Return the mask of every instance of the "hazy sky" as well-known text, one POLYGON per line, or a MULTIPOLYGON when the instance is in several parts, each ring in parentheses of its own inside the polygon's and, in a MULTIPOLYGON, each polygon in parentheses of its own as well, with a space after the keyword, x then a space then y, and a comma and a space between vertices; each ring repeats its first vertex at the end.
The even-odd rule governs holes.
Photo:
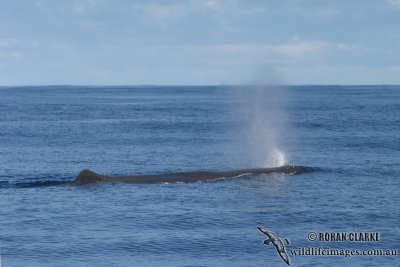
POLYGON ((285 1, 219 0, 150 1, 108 0, 0 0, 0 85, 45 85, 49 84, 102 85, 174 84, 179 85, 218 84, 242 84, 259 80, 292 84, 400 84, 400 0, 334 0, 330 1, 312 0, 285 1))

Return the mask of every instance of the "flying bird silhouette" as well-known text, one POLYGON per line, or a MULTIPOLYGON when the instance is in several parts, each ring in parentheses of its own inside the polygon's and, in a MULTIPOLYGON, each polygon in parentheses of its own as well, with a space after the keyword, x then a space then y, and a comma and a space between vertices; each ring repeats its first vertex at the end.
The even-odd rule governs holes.
POLYGON ((285 241, 286 244, 290 244, 290 242, 288 239, 284 239, 284 241, 283 243, 282 240, 274 233, 262 227, 257 227, 260 231, 269 237, 268 239, 264 240, 263 244, 268 245, 271 243, 274 245, 278 253, 284 262, 288 264, 290 267, 290 260, 286 251, 284 244, 285 241))

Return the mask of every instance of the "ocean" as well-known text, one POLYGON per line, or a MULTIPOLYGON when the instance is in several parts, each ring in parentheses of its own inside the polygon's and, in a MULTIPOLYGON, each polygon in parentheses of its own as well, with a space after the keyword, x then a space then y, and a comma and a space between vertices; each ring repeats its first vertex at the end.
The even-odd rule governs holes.
POLYGON ((34 86, 0 87, 0 262, 2 267, 15 266, 288 266, 280 256, 274 244, 262 244, 269 237, 257 229, 258 225, 276 234, 283 243, 292 266, 400 266, 398 255, 375 255, 381 251, 396 254, 400 248, 400 86, 252 86, 34 86), (294 175, 277 172, 258 175, 246 173, 237 177, 190 183, 129 184, 114 182, 101 182, 78 186, 68 186, 84 168, 106 176, 143 175, 162 175, 178 172, 211 171, 227 171, 250 168, 270 168, 284 165, 300 167, 307 171, 294 175), (323 256, 321 250, 330 254, 335 249, 339 255, 323 256), (365 240, 368 234, 378 240, 365 240), (346 240, 337 240, 338 235, 345 236, 346 240))

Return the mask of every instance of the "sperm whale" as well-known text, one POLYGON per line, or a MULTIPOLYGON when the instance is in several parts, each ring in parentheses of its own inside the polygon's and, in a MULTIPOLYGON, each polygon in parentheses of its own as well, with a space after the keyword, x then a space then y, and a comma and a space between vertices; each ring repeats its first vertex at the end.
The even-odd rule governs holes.
POLYGON ((290 175, 300 174, 306 171, 306 167, 294 166, 280 166, 282 167, 266 168, 259 168, 224 171, 206 171, 184 172, 148 175, 126 176, 109 176, 101 175, 86 169, 81 171, 74 181, 69 184, 71 186, 76 186, 106 181, 127 183, 134 184, 146 184, 169 183, 191 183, 215 180, 225 178, 233 178, 248 174, 257 175, 276 173, 282 173, 290 175))

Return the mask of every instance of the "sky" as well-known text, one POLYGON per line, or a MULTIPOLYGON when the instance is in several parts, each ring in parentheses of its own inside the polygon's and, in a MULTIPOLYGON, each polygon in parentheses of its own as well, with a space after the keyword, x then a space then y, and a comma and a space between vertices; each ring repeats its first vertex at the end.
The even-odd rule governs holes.
POLYGON ((400 84, 400 0, 291 0, 181 0, 138 1, 121 0, 0 0, 0 85, 221 85, 255 83, 259 82, 291 84, 400 84))

